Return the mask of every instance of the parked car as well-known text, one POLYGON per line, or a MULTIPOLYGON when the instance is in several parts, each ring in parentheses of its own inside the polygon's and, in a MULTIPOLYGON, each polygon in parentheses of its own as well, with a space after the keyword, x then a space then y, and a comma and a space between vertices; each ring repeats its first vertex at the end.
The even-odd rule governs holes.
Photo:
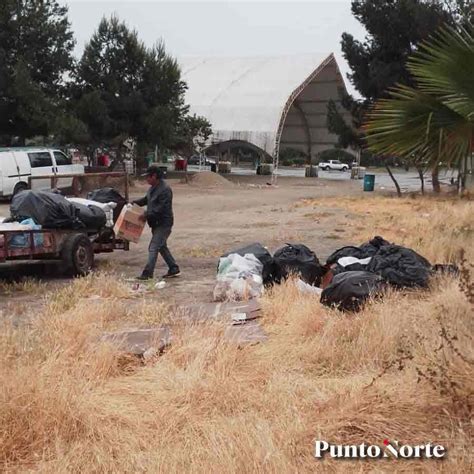
MULTIPOLYGON (((9 197, 23 190, 28 188, 28 178, 31 176, 41 176, 58 175, 57 184, 57 188, 66 188, 72 186, 73 177, 58 178, 62 175, 67 174, 84 174, 84 166, 79 164, 73 164, 71 158, 58 149, 36 148, 25 148, 0 148, 0 196, 9 197)), ((51 189, 51 179, 35 179, 32 183, 32 189, 51 189)))
POLYGON ((329 160, 325 162, 320 162, 318 165, 319 168, 326 171, 333 170, 347 171, 350 167, 345 163, 340 162, 342 161, 336 160, 329 160))
POLYGON ((205 156, 200 157, 199 155, 194 155, 189 158, 188 159, 188 164, 191 165, 199 165, 201 159, 201 165, 204 166, 210 166, 216 163, 216 160, 212 158, 205 156))

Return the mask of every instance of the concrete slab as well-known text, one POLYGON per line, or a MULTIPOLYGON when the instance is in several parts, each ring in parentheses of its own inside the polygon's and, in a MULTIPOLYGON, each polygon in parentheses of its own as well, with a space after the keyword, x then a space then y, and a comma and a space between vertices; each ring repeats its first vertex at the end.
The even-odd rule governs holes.
POLYGON ((170 344, 171 338, 171 334, 168 327, 162 327, 158 328, 144 329, 106 333, 101 336, 101 341, 109 342, 117 346, 119 350, 138 356, 143 356, 148 352, 160 353, 170 344))

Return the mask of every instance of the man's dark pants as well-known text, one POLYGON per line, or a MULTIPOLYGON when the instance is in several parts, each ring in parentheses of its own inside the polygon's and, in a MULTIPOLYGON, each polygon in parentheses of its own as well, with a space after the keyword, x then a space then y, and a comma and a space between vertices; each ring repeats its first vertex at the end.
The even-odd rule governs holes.
POLYGON ((158 256, 160 253, 171 271, 178 269, 178 266, 167 246, 167 240, 171 233, 171 227, 162 227, 158 226, 153 228, 152 229, 152 236, 148 250, 149 254, 147 263, 143 271, 144 276, 152 277, 153 275, 158 256))

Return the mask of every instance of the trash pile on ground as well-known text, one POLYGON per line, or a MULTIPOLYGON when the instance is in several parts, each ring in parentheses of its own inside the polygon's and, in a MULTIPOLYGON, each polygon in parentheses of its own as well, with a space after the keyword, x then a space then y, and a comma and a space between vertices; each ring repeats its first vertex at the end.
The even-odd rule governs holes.
MULTIPOLYGON (((229 300, 241 300, 255 297, 244 285, 238 271, 231 271, 225 278, 226 286, 223 290, 222 279, 227 263, 226 258, 234 256, 243 256, 247 259, 252 256, 261 263, 260 276, 265 286, 281 283, 290 276, 297 276, 296 286, 301 293, 321 295, 320 302, 324 305, 344 311, 358 311, 368 299, 382 298, 385 289, 389 287, 397 289, 414 288, 424 289, 429 286, 430 278, 436 273, 457 275, 459 271, 455 265, 432 265, 428 260, 411 249, 389 242, 378 236, 360 246, 348 246, 338 249, 329 256, 325 265, 321 265, 315 253, 303 244, 287 244, 272 254, 258 242, 233 251, 222 256, 219 265, 216 288, 214 296, 229 300), (226 290, 232 287, 232 291, 226 290)), ((254 291, 257 297, 263 290, 263 284, 260 291, 254 291)))

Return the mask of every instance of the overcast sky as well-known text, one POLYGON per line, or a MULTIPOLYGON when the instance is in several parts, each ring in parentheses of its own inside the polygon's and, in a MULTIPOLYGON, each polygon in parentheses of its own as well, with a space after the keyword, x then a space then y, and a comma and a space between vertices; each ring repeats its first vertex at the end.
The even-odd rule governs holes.
POLYGON ((115 13, 131 27, 137 30, 140 38, 149 46, 162 37, 168 52, 176 56, 228 56, 281 55, 321 52, 334 52, 350 91, 354 91, 346 79, 348 68, 341 54, 340 45, 341 34, 346 31, 363 40, 366 31, 351 15, 350 0, 274 1, 200 1, 194 0, 183 1, 139 0, 131 1, 109 0, 96 1, 82 0, 59 0, 69 6, 69 16, 77 42, 75 55, 80 56, 85 45, 103 16, 109 16, 115 13))

